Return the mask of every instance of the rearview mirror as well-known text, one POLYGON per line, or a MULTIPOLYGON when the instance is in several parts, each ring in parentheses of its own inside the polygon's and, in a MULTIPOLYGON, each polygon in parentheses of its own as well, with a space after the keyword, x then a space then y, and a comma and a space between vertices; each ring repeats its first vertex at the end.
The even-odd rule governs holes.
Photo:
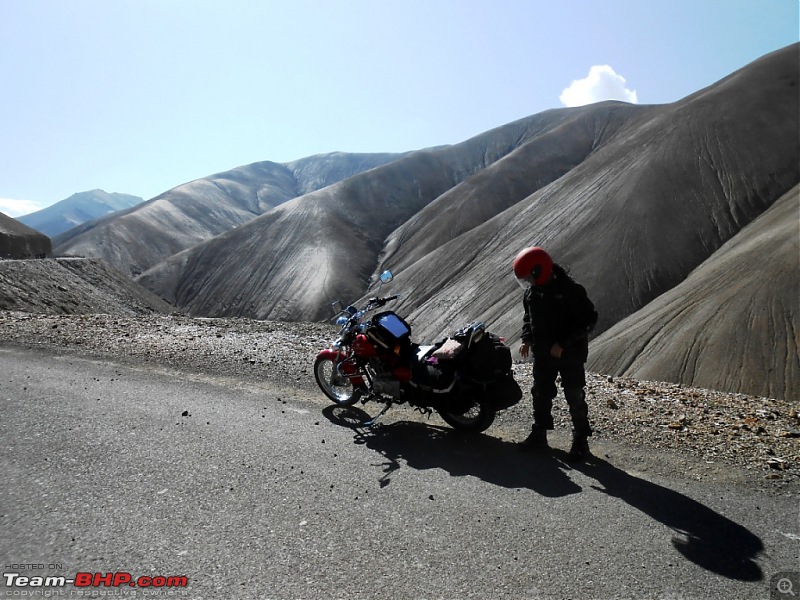
POLYGON ((385 270, 380 276, 380 281, 383 283, 388 283, 392 281, 393 279, 393 273, 389 270, 385 270))

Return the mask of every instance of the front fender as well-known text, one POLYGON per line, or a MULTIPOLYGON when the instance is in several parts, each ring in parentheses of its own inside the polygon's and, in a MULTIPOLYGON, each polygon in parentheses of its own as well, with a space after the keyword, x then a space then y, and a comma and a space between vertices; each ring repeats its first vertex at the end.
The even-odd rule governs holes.
POLYGON ((358 374, 358 370, 353 360, 349 360, 352 354, 345 351, 328 348, 319 352, 316 358, 316 362, 323 360, 329 360, 335 364, 340 373, 348 377, 354 386, 360 386, 364 384, 363 378, 358 374))

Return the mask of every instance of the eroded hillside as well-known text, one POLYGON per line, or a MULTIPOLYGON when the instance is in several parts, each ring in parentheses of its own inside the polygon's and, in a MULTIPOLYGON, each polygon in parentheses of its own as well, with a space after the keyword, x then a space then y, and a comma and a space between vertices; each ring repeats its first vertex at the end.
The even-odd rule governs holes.
POLYGON ((147 290, 136 284, 128 277, 110 268, 102 261, 94 259, 33 259, 29 260, 0 260, 0 310, 22 311, 31 313, 54 314, 96 314, 125 315, 173 312, 173 307, 147 290))

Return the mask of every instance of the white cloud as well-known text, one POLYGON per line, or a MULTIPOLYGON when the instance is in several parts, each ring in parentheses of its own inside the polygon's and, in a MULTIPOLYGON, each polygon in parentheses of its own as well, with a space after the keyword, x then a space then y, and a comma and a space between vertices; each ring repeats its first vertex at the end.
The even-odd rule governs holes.
POLYGON ((42 206, 35 201, 0 198, 0 211, 8 216, 15 217, 21 216, 41 210, 42 206))
POLYGON ((592 66, 587 77, 583 79, 574 80, 570 86, 563 90, 559 98, 563 105, 570 107, 581 106, 607 100, 618 100, 637 104, 637 92, 626 88, 626 79, 617 73, 608 65, 592 66))

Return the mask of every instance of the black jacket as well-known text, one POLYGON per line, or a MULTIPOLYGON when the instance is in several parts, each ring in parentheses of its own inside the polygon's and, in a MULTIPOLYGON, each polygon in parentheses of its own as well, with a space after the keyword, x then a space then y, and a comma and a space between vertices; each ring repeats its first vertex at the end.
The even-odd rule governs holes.
POLYGON ((574 281, 559 265, 554 265, 553 274, 549 282, 543 286, 532 286, 525 291, 523 302, 525 312, 521 340, 532 346, 534 359, 549 359, 552 346, 557 342, 564 350, 561 360, 585 363, 588 357, 588 334, 597 322, 598 315, 583 286, 574 281))

